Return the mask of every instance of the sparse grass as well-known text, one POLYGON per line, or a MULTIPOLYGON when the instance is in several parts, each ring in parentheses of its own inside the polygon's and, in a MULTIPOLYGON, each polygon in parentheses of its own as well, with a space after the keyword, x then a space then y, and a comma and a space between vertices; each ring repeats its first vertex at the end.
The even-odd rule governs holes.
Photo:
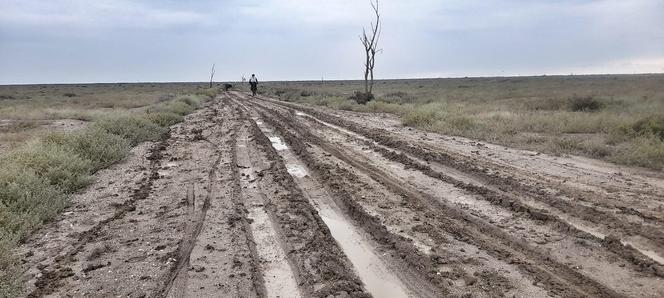
MULTIPOLYGON (((205 89, 204 95, 166 96, 145 99, 130 103, 121 96, 116 103, 111 97, 104 98, 110 102, 101 103, 105 108, 99 109, 98 104, 67 105, 59 109, 48 104, 49 108, 39 110, 44 102, 31 102, 29 96, 12 96, 12 101, 24 101, 9 104, 9 108, 0 103, 0 119, 23 119, 18 121, 5 121, 0 128, 1 136, 33 130, 41 126, 33 119, 58 119, 64 115, 72 116, 71 111, 77 111, 87 115, 94 115, 85 119, 95 122, 85 128, 70 132, 46 131, 21 143, 15 148, 0 153, 0 227, 0 297, 18 296, 20 284, 18 280, 20 275, 13 249, 43 223, 54 218, 67 206, 70 195, 89 184, 93 173, 125 158, 132 146, 144 141, 156 140, 172 125, 183 120, 183 116, 194 111, 204 101, 214 96, 213 90, 205 89), (150 107, 133 109, 148 103, 150 107), (30 114, 31 107, 38 112, 30 114)), ((78 99, 83 96, 77 91, 73 97, 64 92, 65 98, 78 99)), ((34 136, 25 132, 23 136, 34 136)))
POLYGON ((403 124, 435 132, 472 138, 508 146, 557 154, 574 154, 611 161, 620 164, 646 167, 657 170, 664 169, 664 75, 626 75, 622 76, 581 76, 541 77, 398 80, 377 81, 375 87, 376 100, 360 105, 349 99, 354 91, 363 89, 361 81, 299 82, 278 82, 263 84, 263 92, 288 101, 305 103, 352 111, 390 113, 400 117, 403 124), (305 90, 308 96, 301 95, 305 90))
POLYGON ((94 127, 105 131, 112 134, 117 135, 127 140, 133 146, 141 142, 155 140, 167 130, 143 117, 129 116, 112 117, 114 116, 97 121, 94 123, 94 127))
POLYGON ((89 160, 94 171, 104 168, 124 158, 130 150, 130 141, 122 136, 110 133, 108 131, 95 127, 91 127, 81 131, 67 134, 58 132, 50 134, 44 137, 44 141, 61 146, 75 153, 85 160, 89 160))
POLYGON ((1 157, 3 159, 0 163, 4 165, 14 165, 21 169, 31 170, 50 183, 55 186, 66 192, 72 192, 87 185, 89 181, 89 175, 92 170, 92 162, 79 156, 77 152, 66 146, 62 146, 55 143, 45 142, 41 140, 37 140, 27 143, 22 147, 9 153, 1 157))
POLYGON ((162 127, 167 127, 180 122, 183 120, 183 116, 181 115, 170 112, 164 112, 154 112, 146 114, 146 119, 162 127))

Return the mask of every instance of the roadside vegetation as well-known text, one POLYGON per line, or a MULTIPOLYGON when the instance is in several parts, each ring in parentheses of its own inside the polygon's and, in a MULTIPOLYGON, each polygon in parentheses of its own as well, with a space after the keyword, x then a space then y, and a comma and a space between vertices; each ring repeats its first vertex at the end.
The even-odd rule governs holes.
POLYGON ((518 148, 533 150, 558 155, 571 154, 600 159, 624 165, 645 167, 657 170, 664 169, 664 75, 626 75, 622 76, 583 76, 495 78, 437 79, 377 81, 375 88, 376 100, 363 105, 350 100, 353 91, 361 87, 362 81, 298 82, 268 83, 263 92, 268 95, 277 96, 283 100, 306 103, 338 109, 361 112, 391 113, 397 115, 405 125, 449 135, 466 137, 518 148))
MULTIPOLYGON (((107 107, 103 113, 96 110, 97 106, 82 99, 83 104, 78 105, 72 104, 64 109, 74 108, 89 121, 83 128, 71 131, 46 130, 0 153, 0 230, 0 296, 5 297, 15 296, 20 288, 20 275, 16 269, 17 261, 12 250, 42 224, 56 217, 68 204, 70 196, 75 192, 89 185, 95 172, 111 165, 125 158, 133 146, 145 141, 157 140, 168 131, 168 127, 183 120, 184 116, 196 110, 202 102, 215 96, 215 89, 192 89, 188 95, 168 95, 150 99, 124 100, 122 96, 117 100, 110 94, 102 100, 106 106, 113 106, 117 109, 107 107)), ((47 102, 32 102, 25 98, 23 102, 0 106, 0 119, 24 119, 41 113, 40 118, 51 114, 38 109, 47 102), (33 105, 32 114, 21 114, 29 109, 33 105), (8 111, 7 106, 13 107, 13 113, 8 111)), ((63 95, 72 99, 71 93, 63 95)))

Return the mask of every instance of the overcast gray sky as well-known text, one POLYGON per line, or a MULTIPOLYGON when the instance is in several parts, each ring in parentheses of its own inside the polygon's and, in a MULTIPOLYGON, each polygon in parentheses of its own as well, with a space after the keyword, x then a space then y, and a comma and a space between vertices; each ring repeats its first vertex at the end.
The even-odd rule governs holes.
MULTIPOLYGON (((254 72, 263 80, 333 79, 359 79, 362 75, 362 47, 357 36, 372 18, 368 0, 188 0, 0 0, 0 84, 27 83, 174 81, 206 81, 211 63, 216 63, 218 80, 239 80, 242 74, 248 75, 254 72)), ((664 72, 664 0, 382 0, 380 4, 384 23, 381 45, 384 50, 376 59, 377 78, 446 77, 473 76, 606 73, 637 73, 664 72)))

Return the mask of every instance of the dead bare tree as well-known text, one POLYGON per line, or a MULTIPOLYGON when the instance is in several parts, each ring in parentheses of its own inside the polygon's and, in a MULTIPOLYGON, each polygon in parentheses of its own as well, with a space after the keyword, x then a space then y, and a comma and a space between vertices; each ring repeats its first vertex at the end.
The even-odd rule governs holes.
POLYGON ((375 57, 378 52, 382 51, 382 49, 378 49, 378 43, 382 28, 380 21, 380 15, 378 7, 378 0, 369 0, 376 18, 375 23, 371 21, 371 29, 368 35, 365 27, 363 29, 363 33, 360 38, 365 50, 365 70, 364 74, 365 86, 365 95, 367 101, 373 98, 372 92, 374 80, 374 75, 375 57))
POLYGON ((213 64, 211 71, 210 79, 210 83, 209 87, 212 88, 213 86, 213 79, 215 72, 215 64, 213 64))

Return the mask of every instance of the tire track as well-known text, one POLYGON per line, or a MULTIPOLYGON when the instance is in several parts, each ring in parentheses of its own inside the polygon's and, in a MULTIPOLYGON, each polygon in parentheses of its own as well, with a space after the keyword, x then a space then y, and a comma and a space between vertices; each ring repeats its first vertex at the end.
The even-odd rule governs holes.
MULTIPOLYGON (((615 235, 606 235, 597 232, 570 218, 570 214, 585 221, 604 224, 624 235, 639 233, 654 241, 655 245, 661 244, 664 234, 663 230, 648 226, 641 226, 635 223, 621 221, 611 214, 578 204, 574 206, 568 201, 564 201, 536 187, 525 185, 504 175, 488 174, 486 168, 478 169, 467 161, 460 161, 448 154, 427 149, 413 144, 408 144, 390 137, 390 133, 374 129, 368 131, 332 116, 326 115, 309 108, 304 108, 291 104, 268 101, 287 108, 306 111, 349 130, 366 138, 367 145, 389 159, 419 170, 431 177, 451 184, 477 194, 482 198, 497 206, 505 207, 517 213, 521 213, 533 219, 553 222, 558 225, 561 231, 579 235, 587 239, 591 239, 608 248, 635 266, 637 270, 664 278, 664 264, 656 263, 661 257, 645 248, 637 248, 635 243, 621 239, 615 235), (530 202, 526 197, 533 198, 544 205, 530 202), (455 177, 444 173, 456 173, 455 177), (419 160, 415 160, 412 155, 417 156, 419 160), (391 149, 396 147, 400 152, 391 149)), ((320 122, 315 117, 309 120, 320 122)), ((573 198, 573 195, 562 191, 573 198)))
POLYGON ((534 274, 537 280, 549 285, 549 289, 559 294, 576 296, 581 295, 616 297, 622 296, 562 264, 555 262, 543 254, 505 233, 488 223, 470 216, 461 211, 417 190, 409 188, 406 183, 379 170, 371 165, 357 159, 328 144, 317 136, 309 134, 307 129, 296 125, 288 118, 283 118, 273 111, 268 115, 264 114, 264 116, 279 117, 278 121, 270 120, 272 125, 280 128, 280 132, 285 135, 290 131, 297 131, 303 138, 323 148, 328 152, 344 161, 361 170, 393 191, 403 195, 409 199, 414 199, 416 204, 432 207, 441 212, 426 211, 426 218, 436 218, 440 223, 439 228, 463 238, 472 239, 484 249, 503 259, 507 258, 513 260, 531 260, 527 262, 517 261, 526 273, 534 274), (282 120, 287 126, 277 122, 282 120))
MULTIPOLYGON (((385 238, 389 238, 388 231, 379 229, 380 224, 376 225, 375 219, 369 219, 365 212, 361 221, 351 223, 343 213, 348 213, 347 197, 340 203, 339 192, 332 190, 333 197, 328 193, 329 189, 324 187, 317 181, 326 180, 330 177, 320 177, 317 171, 310 172, 304 164, 281 141, 280 137, 255 114, 255 110, 248 109, 255 123, 264 136, 268 138, 286 164, 289 172, 311 204, 315 207, 335 238, 351 261, 371 294, 376 297, 438 297, 446 292, 444 288, 437 288, 426 282, 427 278, 423 276, 419 271, 422 265, 431 262, 420 262, 417 269, 411 269, 404 263, 393 256, 398 254, 394 248, 395 244, 404 249, 400 250, 411 258, 418 258, 412 250, 406 250, 406 241, 392 237, 393 244, 383 246, 372 242, 359 230, 368 225, 367 234, 382 233, 385 238)), ((360 209, 354 209, 357 214, 360 209)))

